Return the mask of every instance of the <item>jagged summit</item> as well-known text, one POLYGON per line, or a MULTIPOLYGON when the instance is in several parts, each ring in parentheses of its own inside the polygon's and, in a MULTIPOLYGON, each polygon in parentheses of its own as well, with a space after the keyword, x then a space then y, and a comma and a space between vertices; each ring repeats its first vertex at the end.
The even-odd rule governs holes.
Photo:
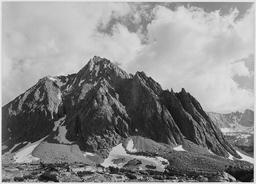
MULTIPOLYGON (((45 137, 43 145, 39 145, 38 150, 42 150, 51 155, 59 156, 51 147, 56 145, 63 146, 63 142, 78 145, 79 149, 85 152, 92 152, 100 155, 105 158, 112 148, 124 140, 132 136, 146 137, 159 143, 167 145, 171 147, 175 145, 183 145, 188 142, 198 145, 203 149, 209 150, 214 154, 228 158, 230 155, 239 158, 235 150, 224 138, 221 132, 213 123, 204 111, 196 99, 182 88, 181 92, 176 93, 161 89, 161 85, 143 72, 138 72, 134 75, 129 75, 123 70, 105 58, 94 56, 82 69, 75 74, 64 76, 59 76, 53 77, 47 76, 29 90, 2 108, 3 120, 2 126, 3 138, 5 145, 4 153, 10 151, 14 146, 23 142, 34 142, 45 137), (51 153, 46 150, 46 147, 50 149, 51 153)), ((47 160, 42 151, 35 152, 39 158, 47 160)), ((66 158, 71 158, 67 154, 66 158)))
POLYGON ((105 58, 97 57, 99 56, 94 56, 93 58, 89 60, 89 61, 77 74, 77 79, 81 81, 82 80, 89 82, 93 82, 101 79, 104 78, 109 81, 115 82, 120 80, 121 79, 127 79, 131 77, 123 70, 116 65, 111 62, 105 58))
POLYGON ((110 62, 108 59, 100 57, 95 55, 92 59, 89 60, 96 63, 98 62, 101 62, 106 61, 110 62))

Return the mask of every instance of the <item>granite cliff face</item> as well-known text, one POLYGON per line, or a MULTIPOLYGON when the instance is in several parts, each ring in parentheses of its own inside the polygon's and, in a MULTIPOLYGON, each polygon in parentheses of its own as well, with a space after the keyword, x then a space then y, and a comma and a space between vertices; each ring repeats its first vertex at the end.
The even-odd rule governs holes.
POLYGON ((58 155, 54 150, 58 147, 58 151, 63 150, 63 160, 67 159, 71 162, 77 160, 69 157, 70 153, 75 153, 79 159, 81 156, 81 152, 92 152, 101 155, 103 158, 107 156, 111 149, 125 139, 131 136, 139 136, 151 139, 162 144, 173 146, 184 144, 187 140, 220 156, 227 157, 232 154, 234 157, 241 158, 234 149, 225 139, 219 128, 215 125, 194 97, 183 89, 178 93, 162 89, 160 85, 150 77, 146 76, 145 72, 138 72, 134 75, 128 74, 105 58, 94 57, 77 73, 68 76, 46 77, 38 81, 38 83, 6 105, 2 109, 2 118, 3 152, 14 152, 31 143, 39 140, 45 137, 34 150, 32 155, 42 159, 49 152, 49 157, 58 155))

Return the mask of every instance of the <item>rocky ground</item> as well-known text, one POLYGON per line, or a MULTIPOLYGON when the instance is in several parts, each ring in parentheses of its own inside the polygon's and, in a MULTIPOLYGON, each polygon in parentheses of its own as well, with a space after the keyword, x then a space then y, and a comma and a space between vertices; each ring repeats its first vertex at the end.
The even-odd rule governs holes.
MULTIPOLYGON (((237 182, 236 178, 225 172, 211 172, 213 173, 205 172, 183 173, 179 173, 168 169, 164 172, 153 171, 149 165, 147 170, 138 170, 130 169, 131 167, 127 167, 119 168, 111 167, 105 168, 100 165, 95 166, 91 166, 84 164, 77 163, 71 164, 64 163, 56 164, 51 164, 35 163, 33 164, 13 164, 3 165, 2 170, 2 182, 49 182, 47 181, 56 182, 118 182, 137 181, 141 181, 145 182, 152 181, 177 182, 237 182)), ((139 165, 141 163, 133 161, 131 164, 139 165)))

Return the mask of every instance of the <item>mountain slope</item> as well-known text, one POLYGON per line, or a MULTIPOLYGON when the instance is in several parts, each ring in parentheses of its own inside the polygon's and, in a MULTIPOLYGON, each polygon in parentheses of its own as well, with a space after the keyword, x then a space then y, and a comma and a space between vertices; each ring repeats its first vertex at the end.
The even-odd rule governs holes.
POLYGON ((170 149, 176 146, 183 145, 187 140, 203 149, 209 150, 215 154, 227 158, 231 155, 236 158, 240 158, 232 146, 226 141, 221 132, 204 111, 197 100, 183 89, 178 93, 174 93, 173 91, 163 90, 159 84, 142 72, 138 72, 134 75, 128 74, 105 58, 93 57, 78 73, 66 76, 46 77, 40 80, 37 84, 2 108, 3 116, 3 124, 2 128, 3 138, 3 153, 14 153, 47 136, 35 149, 31 154, 39 158, 44 161, 52 162, 54 157, 55 162, 61 154, 59 161, 76 161, 89 162, 80 158, 86 152, 93 153, 100 157, 106 158, 113 147, 119 144, 131 136, 139 136, 144 137, 165 145, 170 149), (58 155, 58 151, 62 153, 58 155))

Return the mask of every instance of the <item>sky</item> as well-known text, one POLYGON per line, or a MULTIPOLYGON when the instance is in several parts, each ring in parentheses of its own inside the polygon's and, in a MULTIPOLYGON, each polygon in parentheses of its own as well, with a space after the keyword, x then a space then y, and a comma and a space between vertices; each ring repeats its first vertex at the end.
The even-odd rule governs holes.
POLYGON ((253 109, 254 97, 254 7, 253 3, 226 2, 166 3, 147 3, 75 2, 3 2, 2 7, 2 104, 4 105, 32 86, 41 78, 49 75, 54 76, 75 73, 80 69, 95 55, 109 59, 129 73, 134 73, 138 71, 143 71, 161 84, 164 89, 172 89, 177 92, 184 88, 200 102, 204 110, 224 113, 238 110, 242 111, 247 108, 253 109))

